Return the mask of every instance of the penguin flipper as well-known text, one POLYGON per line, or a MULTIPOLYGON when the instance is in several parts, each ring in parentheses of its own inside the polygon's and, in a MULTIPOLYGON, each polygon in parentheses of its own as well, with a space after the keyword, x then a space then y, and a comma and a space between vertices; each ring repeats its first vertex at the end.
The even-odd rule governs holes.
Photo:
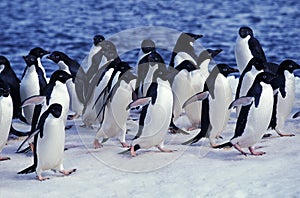
POLYGON ((227 147, 231 147, 234 145, 230 142, 225 142, 227 143, 222 143, 224 144, 214 146, 213 148, 219 148, 219 149, 227 147))
POLYGON ((35 95, 33 96, 32 96, 26 99, 22 102, 22 108, 26 106, 33 105, 39 105, 44 103, 46 99, 46 97, 45 96, 35 95))
POLYGON ((124 151, 117 153, 120 154, 125 154, 130 153, 131 149, 130 147, 129 149, 127 149, 124 151))
POLYGON ((295 113, 292 118, 294 119, 300 116, 300 111, 296 113, 295 113))
POLYGON ((206 99, 209 95, 209 92, 207 91, 203 91, 205 92, 200 92, 194 95, 187 100, 185 102, 182 107, 183 108, 184 108, 189 104, 197 101, 206 99))
POLYGON ((184 145, 190 145, 195 143, 201 139, 202 138, 197 138, 195 137, 181 144, 184 145))
POLYGON ((250 97, 244 96, 242 97, 241 97, 235 100, 229 105, 228 109, 231 109, 232 107, 236 107, 241 105, 244 106, 250 105, 253 101, 254 99, 254 97, 250 97))
POLYGON ((39 130, 37 130, 35 131, 28 136, 21 144, 18 148, 16 152, 17 153, 23 153, 23 151, 27 150, 25 149, 21 151, 20 150, 25 143, 26 142, 38 133, 41 131, 39 130))
POLYGON ((127 111, 129 109, 132 108, 139 106, 144 106, 148 104, 149 104, 149 103, 152 99, 152 97, 143 97, 141 98, 140 98, 130 103, 126 108, 127 111))
POLYGON ((18 172, 17 174, 27 174, 32 173, 36 171, 36 167, 34 163, 33 165, 23 170, 18 172))

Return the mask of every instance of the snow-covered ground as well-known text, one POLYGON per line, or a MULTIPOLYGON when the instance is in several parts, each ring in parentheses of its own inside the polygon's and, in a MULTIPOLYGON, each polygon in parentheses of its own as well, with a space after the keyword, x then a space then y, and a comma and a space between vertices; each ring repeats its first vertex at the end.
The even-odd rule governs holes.
MULTIPOLYGON (((15 151, 23 139, 10 139, 0 155, 12 157, 10 161, 0 161, 0 197, 89 197, 93 196, 100 197, 234 197, 298 197, 300 193, 300 173, 298 169, 300 164, 300 119, 288 119, 284 132, 297 134, 293 137, 278 137, 274 131, 271 137, 263 139, 255 146, 267 153, 262 156, 243 156, 234 149, 211 149, 207 140, 203 140, 192 146, 184 146, 180 144, 187 140, 197 131, 193 131, 190 135, 168 135, 165 147, 178 151, 171 153, 161 153, 155 148, 148 150, 139 150, 136 158, 129 155, 117 154, 124 150, 117 139, 112 139, 105 143, 103 148, 95 150, 92 144, 97 131, 80 127, 81 120, 67 122, 75 126, 66 131, 66 149, 64 159, 64 165, 66 169, 77 168, 77 172, 69 176, 62 176, 51 171, 45 171, 43 175, 51 178, 43 182, 38 181, 35 174, 18 175, 17 172, 31 165, 33 160, 31 154, 16 154, 15 151)), ((235 126, 236 118, 234 112, 223 134, 224 142, 232 137, 235 126)), ((296 78, 297 95, 292 114, 300 109, 300 80, 296 78)), ((133 136, 132 130, 127 137, 128 143, 133 136)), ((231 79, 234 88, 236 82, 231 79)))

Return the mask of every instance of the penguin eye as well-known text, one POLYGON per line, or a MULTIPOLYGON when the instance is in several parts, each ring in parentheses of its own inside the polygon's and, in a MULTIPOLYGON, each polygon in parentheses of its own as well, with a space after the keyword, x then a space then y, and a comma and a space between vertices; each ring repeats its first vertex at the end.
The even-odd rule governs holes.
POLYGON ((58 55, 56 55, 55 58, 58 59, 61 57, 58 55))
POLYGON ((266 79, 268 77, 265 75, 263 75, 263 79, 266 79))
POLYGON ((293 65, 289 65, 289 68, 293 68, 293 65))
POLYGON ((226 72, 229 70, 226 68, 224 68, 223 71, 226 72))
POLYGON ((32 58, 29 60, 33 62, 34 60, 34 58, 32 58))

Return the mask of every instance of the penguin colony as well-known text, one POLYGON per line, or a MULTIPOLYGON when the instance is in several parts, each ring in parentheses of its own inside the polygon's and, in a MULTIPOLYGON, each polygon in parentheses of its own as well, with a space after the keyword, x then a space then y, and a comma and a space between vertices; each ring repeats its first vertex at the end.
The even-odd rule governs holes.
MULTIPOLYGON (((194 144, 204 138, 208 138, 212 148, 233 147, 244 155, 248 154, 242 149, 247 147, 252 155, 263 155, 264 152, 254 150, 254 146, 260 139, 264 137, 269 129, 275 130, 280 136, 294 136, 282 132, 285 122, 290 115, 295 97, 295 83, 294 70, 300 69, 299 65, 292 60, 285 60, 278 64, 268 62, 262 47, 250 27, 241 27, 238 32, 235 48, 235 56, 238 70, 222 63, 214 66, 210 71, 209 66, 212 59, 220 53, 223 49, 205 49, 197 55, 193 44, 204 35, 189 33, 182 33, 176 43, 168 66, 156 48, 154 41, 149 39, 142 41, 136 67, 132 67, 118 56, 116 45, 101 35, 94 35, 93 44, 87 56, 80 64, 62 52, 58 51, 49 52, 39 47, 31 49, 27 55, 23 57, 26 67, 21 79, 18 79, 12 68, 8 59, 4 56, 0 56, 0 153, 6 144, 9 134, 27 137, 18 149, 18 153, 32 149, 33 157, 33 165, 17 173, 24 174, 36 172, 38 181, 49 179, 42 176, 42 172, 46 170, 54 170, 66 175, 73 173, 76 169, 66 170, 63 166, 63 159, 66 124, 67 119, 81 119, 83 123, 82 127, 86 127, 97 130, 93 145, 95 149, 100 149, 108 139, 118 137, 122 147, 127 148, 124 152, 136 157, 138 149, 145 149, 156 147, 163 152, 174 152, 164 147, 164 141, 168 132, 175 134, 180 133, 189 134, 189 130, 196 129, 200 130, 192 139, 182 143, 188 145, 194 144), (217 142, 226 126, 229 119, 232 108, 236 108, 236 121, 235 130, 231 139, 221 144, 217 142), (59 67, 48 80, 41 60, 46 54, 48 59, 59 67), (126 143, 127 123, 130 118, 138 123, 136 134, 130 143, 126 143), (230 73, 240 73, 237 89, 234 96, 227 78, 230 73), (13 120, 18 119, 31 127, 30 132, 21 132, 13 128, 13 120), (190 126, 183 130, 179 121, 183 114, 187 116, 190 126), (30 146, 20 152, 20 148, 28 142, 30 146), (131 117, 132 112, 137 113, 136 118, 131 117)), ((8 157, 0 157, 0 161, 11 159, 8 157)), ((300 116, 299 112, 294 115, 294 119, 300 116)))

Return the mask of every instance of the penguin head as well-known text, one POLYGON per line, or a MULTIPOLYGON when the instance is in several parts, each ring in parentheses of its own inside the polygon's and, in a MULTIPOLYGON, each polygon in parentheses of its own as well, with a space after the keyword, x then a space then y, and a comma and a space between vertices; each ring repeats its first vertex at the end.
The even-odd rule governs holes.
POLYGON ((239 36, 242 38, 246 38, 249 34, 251 38, 252 36, 253 38, 253 32, 251 28, 246 26, 242 27, 239 29, 239 36))
POLYGON ((105 40, 101 42, 101 43, 103 54, 107 59, 108 60, 112 60, 118 58, 118 55, 117 50, 114 44, 110 41, 105 40))
POLYGON ((56 81, 60 81, 62 83, 66 83, 67 80, 71 78, 72 78, 72 76, 66 72, 62 70, 58 70, 56 71, 51 75, 49 83, 55 83, 56 81))
POLYGON ((61 61, 65 61, 67 59, 67 55, 62 52, 58 51, 56 51, 52 52, 48 57, 47 55, 47 59, 49 59, 53 61, 55 63, 59 63, 61 61))
POLYGON ((189 43, 192 47, 193 45, 193 43, 198 39, 204 36, 200 34, 188 33, 182 33, 179 38, 178 40, 180 41, 179 45, 182 45, 180 44, 185 45, 187 43, 189 43))
POLYGON ((233 68, 226 64, 220 64, 216 65, 216 66, 221 74, 222 74, 226 77, 230 74, 232 73, 239 72, 237 69, 233 68))
POLYGON ((36 47, 32 49, 31 49, 29 53, 31 55, 33 55, 37 57, 38 58, 42 58, 44 55, 49 54, 50 54, 50 52, 45 50, 40 47, 36 47))
POLYGON ((93 42, 95 46, 96 46, 104 40, 105 40, 104 36, 100 35, 95 35, 93 39, 93 42))
POLYGON ((201 52, 200 53, 197 60, 197 64, 199 65, 204 61, 209 59, 210 60, 212 59, 221 52, 223 51, 222 49, 218 49, 214 50, 210 49, 205 49, 207 50, 204 50, 201 52))
POLYGON ((145 54, 151 52, 155 51, 155 45, 154 41, 153 41, 150 39, 146 39, 142 41, 141 48, 142 50, 145 54))
POLYGON ((34 65, 37 66, 38 62, 37 61, 37 57, 33 55, 30 55, 30 54, 26 56, 23 56, 23 58, 27 66, 29 66, 29 67, 34 65))
POLYGON ((128 63, 123 61, 122 61, 118 63, 117 62, 116 69, 116 70, 120 71, 122 74, 129 70, 130 69, 132 69, 132 67, 130 67, 128 63))
POLYGON ((273 74, 268 72, 262 72, 258 74, 255 79, 254 82, 259 82, 257 83, 262 82, 263 82, 267 84, 270 84, 271 81, 277 77, 273 74))
POLYGON ((258 70, 262 70, 266 68, 265 67, 264 65, 265 65, 262 59, 255 57, 254 57, 249 61, 248 65, 252 66, 250 67, 255 67, 257 71, 258 70))
POLYGON ((300 68, 299 64, 298 64, 292 60, 284 60, 284 62, 283 60, 279 66, 279 70, 282 71, 286 70, 290 72, 291 73, 295 72, 293 71, 299 69, 300 69, 300 68))
POLYGON ((4 56, 0 56, 0 74, 6 67, 10 67, 10 63, 6 57, 4 56))
POLYGON ((148 61, 151 66, 154 66, 156 64, 164 64, 164 63, 159 54, 154 52, 155 53, 150 53, 148 56, 148 61))
POLYGON ((10 88, 8 84, 0 77, 0 97, 8 97, 10 93, 10 88))
POLYGON ((62 105, 57 103, 54 103, 50 105, 48 109, 49 114, 52 114, 55 118, 59 118, 61 116, 62 112, 62 105))

